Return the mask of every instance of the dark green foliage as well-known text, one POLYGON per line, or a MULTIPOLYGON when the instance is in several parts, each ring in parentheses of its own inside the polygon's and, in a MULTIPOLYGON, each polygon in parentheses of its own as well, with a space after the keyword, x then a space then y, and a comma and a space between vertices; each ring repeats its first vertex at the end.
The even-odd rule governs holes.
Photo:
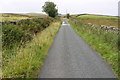
POLYGON ((69 19, 70 18, 70 14, 67 14, 67 18, 69 19))
POLYGON ((3 32, 2 39, 3 45, 3 49, 4 47, 11 48, 12 48, 15 43, 17 44, 18 43, 22 41, 23 42, 28 41, 26 40, 31 40, 31 38, 30 34, 29 34, 24 30, 20 27, 16 26, 18 25, 10 24, 6 24, 4 25, 3 26, 3 30, 2 28, 3 32))
POLYGON ((52 2, 45 2, 44 6, 42 6, 43 10, 43 12, 45 12, 51 17, 56 17, 58 14, 58 9, 56 9, 56 5, 52 2))
POLYGON ((35 19, 25 20, 15 23, 17 24, 8 23, 4 23, 2 26, 2 32, 3 32, 2 36, 2 40, 3 44, 2 43, 3 49, 12 49, 12 48, 20 45, 25 43, 26 42, 31 40, 33 35, 34 35, 41 31, 47 27, 48 27, 50 23, 52 20, 51 18, 47 18, 43 19, 35 19))

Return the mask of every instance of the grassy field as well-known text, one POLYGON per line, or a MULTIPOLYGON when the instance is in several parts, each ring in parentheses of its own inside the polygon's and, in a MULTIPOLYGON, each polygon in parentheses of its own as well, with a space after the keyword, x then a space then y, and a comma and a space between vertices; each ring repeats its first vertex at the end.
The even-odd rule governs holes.
POLYGON ((0 17, 0 21, 14 21, 24 19, 30 18, 30 17, 25 15, 15 14, 7 13, 9 14, 1 14, 0 17))
POLYGON ((90 18, 103 19, 118 19, 118 17, 110 16, 97 15, 81 15, 77 17, 82 18, 90 18))
POLYGON ((55 22, 54 22, 47 28, 40 33, 38 33, 35 37, 34 35, 33 40, 26 44, 26 46, 20 49, 15 51, 16 55, 11 56, 11 58, 7 59, 3 64, 3 78, 37 78, 37 77, 44 62, 44 59, 49 48, 52 42, 55 35, 59 29, 61 22, 59 21, 55 22))
POLYGON ((32 18, 36 18, 37 17, 42 18, 46 18, 48 16, 44 14, 33 13, 19 14, 5 13, 7 14, 2 13, 4 14, 0 14, 0 21, 13 21, 25 19, 32 18))
POLYGON ((13 21, 25 19, 28 19, 28 17, 0 17, 0 21, 13 21))
POLYGON ((82 15, 75 17, 74 15, 74 18, 81 22, 87 23, 91 23, 99 25, 104 25, 109 26, 118 27, 118 17, 108 16, 94 15, 82 15))
POLYGON ((120 75, 119 76, 118 73, 120 74, 120 73, 118 70, 118 52, 119 54, 118 45, 118 33, 116 32, 109 32, 104 29, 102 29, 98 27, 93 27, 83 23, 84 22, 79 22, 78 20, 78 22, 71 20, 69 21, 71 25, 78 35, 79 34, 90 46, 91 44, 91 47, 95 50, 100 53, 100 54, 107 63, 110 64, 113 70, 116 75, 116 76, 120 78, 120 75))
POLYGON ((24 15, 26 15, 35 17, 39 17, 44 18, 48 16, 46 14, 34 13, 28 13, 24 15))
POLYGON ((2 13, 1 12, 0 17, 28 17, 30 16, 20 14, 10 13, 2 13))

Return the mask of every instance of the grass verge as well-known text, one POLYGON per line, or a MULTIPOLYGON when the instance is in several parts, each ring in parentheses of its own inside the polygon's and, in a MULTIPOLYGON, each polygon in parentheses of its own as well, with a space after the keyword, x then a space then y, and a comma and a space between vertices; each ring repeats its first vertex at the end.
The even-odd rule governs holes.
POLYGON ((88 25, 81 22, 78 22, 70 20, 69 21, 72 27, 76 32, 76 33, 82 37, 89 45, 91 45, 92 48, 98 52, 99 52, 103 59, 106 60, 107 63, 111 65, 112 69, 116 75, 116 76, 120 78, 120 75, 117 74, 119 74, 118 67, 118 51, 119 53, 118 48, 118 33, 116 32, 109 32, 103 29, 97 27, 93 27, 88 25))
POLYGON ((22 48, 18 51, 16 51, 17 55, 13 56, 9 59, 8 60, 5 64, 4 62, 3 69, 3 76, 1 77, 6 78, 37 78, 38 75, 43 64, 44 60, 44 59, 49 48, 52 42, 55 35, 59 29, 60 27, 60 22, 55 22, 53 23, 47 28, 40 33, 37 34, 39 35, 34 36, 33 40, 30 43, 26 44, 26 47, 22 48))

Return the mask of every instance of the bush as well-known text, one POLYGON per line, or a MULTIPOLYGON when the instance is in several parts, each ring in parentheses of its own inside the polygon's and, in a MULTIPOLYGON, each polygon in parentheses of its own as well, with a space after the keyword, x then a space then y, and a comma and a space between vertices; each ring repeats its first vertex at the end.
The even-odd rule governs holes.
POLYGON ((2 35, 3 49, 11 49, 17 46, 20 46, 21 44, 31 40, 33 35, 37 35, 36 34, 44 29, 49 26, 49 25, 52 20, 52 18, 48 18, 42 19, 37 18, 35 19, 31 19, 23 20, 19 22, 16 22, 16 24, 8 23, 3 23, 2 28, 3 35, 2 33, 2 35))
POLYGON ((3 44, 3 48, 6 48, 4 47, 9 48, 13 48, 14 45, 22 41, 23 42, 30 40, 32 39, 30 38, 32 38, 30 34, 29 34, 24 30, 16 25, 10 24, 5 24, 2 29, 3 31, 2 40, 3 44))
POLYGON ((10 55, 12 53, 17 55, 11 55, 13 56, 8 55, 7 57, 3 58, 2 65, 2 72, 3 72, 2 76, 3 80, 5 78, 12 78, 14 79, 19 78, 23 79, 22 78, 26 80, 26 79, 29 80, 33 80, 37 78, 39 74, 39 72, 41 69, 44 63, 45 58, 47 54, 49 47, 50 49, 50 45, 51 45, 55 35, 59 29, 60 27, 60 20, 59 22, 55 22, 50 25, 51 26, 45 29, 45 30, 40 33, 36 34, 38 35, 33 37, 34 39, 30 42, 23 48, 18 49, 20 50, 13 51, 16 53, 10 52, 9 51, 10 55))

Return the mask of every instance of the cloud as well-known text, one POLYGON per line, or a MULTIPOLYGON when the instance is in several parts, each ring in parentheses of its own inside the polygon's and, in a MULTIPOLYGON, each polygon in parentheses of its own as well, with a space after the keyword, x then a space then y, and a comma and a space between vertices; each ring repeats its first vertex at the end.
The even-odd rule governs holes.
POLYGON ((94 13, 103 14, 114 15, 118 15, 118 1, 120 0, 2 0, 0 3, 0 7, 2 7, 2 11, 0 8, 0 11, 4 13, 5 12, 11 13, 18 12, 18 13, 23 12, 42 12, 42 8, 41 8, 44 4, 45 1, 51 1, 55 3, 55 5, 56 3, 59 10, 59 13, 66 13, 66 9, 69 13, 94 13))

